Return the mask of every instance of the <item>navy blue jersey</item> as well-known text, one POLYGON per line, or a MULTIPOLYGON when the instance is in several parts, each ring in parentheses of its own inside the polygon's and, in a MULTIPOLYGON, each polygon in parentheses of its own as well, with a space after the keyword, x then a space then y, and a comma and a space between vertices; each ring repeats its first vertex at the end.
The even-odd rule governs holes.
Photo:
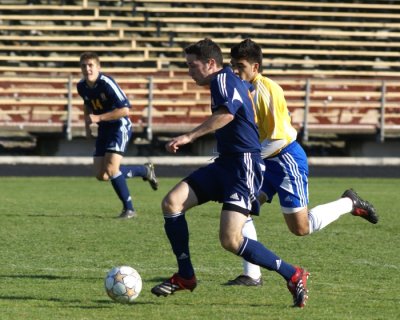
POLYGON ((230 67, 225 67, 213 78, 210 84, 211 98, 211 108, 213 113, 222 106, 226 107, 229 112, 234 115, 234 119, 225 126, 217 130, 215 134, 217 141, 217 150, 221 155, 225 155, 243 153, 260 153, 260 147, 258 129, 256 124, 253 101, 248 86, 236 75, 235 75, 230 67))
MULTIPOLYGON (((103 114, 112 111, 117 108, 121 108, 126 107, 131 108, 130 103, 125 94, 112 77, 100 73, 93 87, 89 87, 84 79, 80 80, 77 85, 77 91, 82 98, 87 109, 96 115, 103 114)), ((120 121, 116 120, 114 121, 106 121, 109 123, 120 121)), ((101 121, 99 125, 104 124, 101 121)))

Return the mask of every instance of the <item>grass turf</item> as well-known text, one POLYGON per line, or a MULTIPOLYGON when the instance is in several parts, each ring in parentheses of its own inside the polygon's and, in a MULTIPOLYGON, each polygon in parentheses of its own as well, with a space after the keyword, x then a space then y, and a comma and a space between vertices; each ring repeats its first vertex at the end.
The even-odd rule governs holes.
POLYGON ((397 203, 400 179, 310 178, 310 207, 337 199, 347 187, 354 187, 362 197, 372 202, 378 210, 381 220, 376 226, 360 218, 346 215, 323 230, 310 236, 300 238, 289 233, 280 213, 277 198, 273 204, 262 206, 262 215, 255 220, 260 241, 286 261, 306 267, 311 273, 309 284, 310 298, 304 310, 290 308, 292 301, 284 280, 276 273, 263 270, 264 286, 259 288, 227 287, 222 284, 241 273, 241 259, 221 249, 218 240, 219 204, 209 203, 192 209, 187 215, 191 236, 191 254, 199 282, 195 292, 179 292, 167 298, 153 296, 149 289, 176 271, 176 263, 163 229, 163 220, 160 210, 161 199, 179 179, 160 178, 160 190, 155 192, 139 179, 128 180, 139 216, 136 220, 122 221, 114 218, 119 214, 120 204, 109 183, 98 183, 92 178, 72 178, 1 178, 0 191, 0 236, 1 248, 0 271, 0 301, 1 319, 169 319, 397 319, 399 310, 400 218, 397 212, 397 203), (143 278, 143 291, 134 305, 121 305, 113 302, 107 297, 103 288, 103 279, 107 271, 117 265, 129 265, 137 269, 143 278))

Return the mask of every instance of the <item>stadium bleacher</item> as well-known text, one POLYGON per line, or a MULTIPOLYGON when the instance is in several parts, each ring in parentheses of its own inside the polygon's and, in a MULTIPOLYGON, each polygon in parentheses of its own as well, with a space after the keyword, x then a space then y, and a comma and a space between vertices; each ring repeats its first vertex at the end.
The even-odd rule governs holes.
POLYGON ((208 92, 196 86, 187 75, 182 49, 188 44, 209 36, 220 44, 227 62, 229 62, 229 47, 249 36, 262 45, 265 53, 264 72, 284 88, 295 126, 304 133, 305 139, 314 133, 357 134, 400 136, 400 41, 400 4, 395 1, 261 1, 216 1, 114 0, 105 1, 77 0, 73 1, 39 0, 22 2, 20 1, 1 1, 0 48, 0 127, 12 130, 25 130, 29 132, 63 132, 67 124, 73 135, 83 135, 83 120, 82 103, 74 88, 80 76, 78 62, 80 53, 89 50, 98 52, 102 61, 103 71, 114 76, 134 104, 133 119, 138 131, 146 131, 149 125, 155 133, 168 133, 186 130, 201 122, 209 113, 208 92))

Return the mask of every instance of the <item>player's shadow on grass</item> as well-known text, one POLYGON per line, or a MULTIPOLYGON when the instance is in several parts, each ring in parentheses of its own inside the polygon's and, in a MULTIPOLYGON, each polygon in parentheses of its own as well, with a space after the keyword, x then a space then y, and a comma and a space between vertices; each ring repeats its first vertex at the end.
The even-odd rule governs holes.
POLYGON ((18 275, 12 274, 14 275, 0 275, 0 278, 8 278, 25 279, 36 279, 53 281, 54 280, 68 280, 75 279, 91 281, 92 280, 96 280, 100 281, 103 279, 100 277, 84 277, 68 276, 48 275, 50 274, 40 275, 18 275))
POLYGON ((18 275, 12 274, 14 275, 0 275, 0 278, 26 278, 33 279, 52 280, 69 280, 74 278, 70 276, 65 276, 47 275, 18 275))
MULTIPOLYGON (((76 218, 83 219, 81 218, 88 219, 103 219, 107 220, 111 219, 115 220, 116 217, 111 215, 109 216, 94 215, 76 214, 61 215, 47 214, 29 214, 27 215, 22 215, 20 216, 25 216, 37 218, 64 218, 62 219, 71 218, 76 218)), ((13 215, 8 215, 14 217, 15 217, 14 213, 13 215)))
MULTIPOLYGON (((88 305, 86 301, 84 301, 77 299, 73 299, 51 298, 40 298, 32 296, 22 296, 14 295, 16 296, 8 295, 4 296, 0 295, 0 300, 21 301, 46 301, 52 303, 54 302, 62 304, 64 308, 69 308, 92 309, 102 309, 111 307, 111 305, 105 305, 106 301, 108 303, 106 300, 102 301, 103 305, 88 305)), ((93 301, 93 303, 97 304, 101 301, 93 301)))
POLYGON ((110 299, 103 299, 101 300, 95 300, 92 302, 99 304, 103 304, 109 306, 114 306, 112 305, 119 306, 123 305, 121 306, 131 307, 137 305, 155 305, 156 303, 156 301, 135 301, 134 303, 128 304, 123 304, 113 301, 110 299))

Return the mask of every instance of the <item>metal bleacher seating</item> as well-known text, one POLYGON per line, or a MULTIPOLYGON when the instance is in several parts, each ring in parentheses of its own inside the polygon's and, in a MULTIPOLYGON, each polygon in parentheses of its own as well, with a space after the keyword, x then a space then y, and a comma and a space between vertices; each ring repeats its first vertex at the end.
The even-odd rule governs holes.
POLYGON ((263 46, 265 54, 264 63, 265 74, 278 82, 284 88, 295 126, 304 132, 305 139, 314 133, 363 134, 400 135, 400 66, 399 62, 400 4, 393 1, 344 2, 340 1, 273 1, 249 0, 214 1, 116 0, 103 1, 81 0, 69 1, 43 0, 21 5, 19 1, 2 1, 0 5, 1 18, 0 31, 0 127, 31 132, 63 132, 67 124, 72 135, 83 134, 82 102, 74 89, 79 76, 78 60, 81 52, 90 50, 98 52, 102 61, 103 71, 115 77, 134 105, 133 119, 138 130, 166 133, 186 130, 201 122, 209 113, 209 102, 207 91, 196 86, 187 75, 182 48, 188 44, 209 36, 220 44, 228 63, 230 46, 249 36, 263 46))

